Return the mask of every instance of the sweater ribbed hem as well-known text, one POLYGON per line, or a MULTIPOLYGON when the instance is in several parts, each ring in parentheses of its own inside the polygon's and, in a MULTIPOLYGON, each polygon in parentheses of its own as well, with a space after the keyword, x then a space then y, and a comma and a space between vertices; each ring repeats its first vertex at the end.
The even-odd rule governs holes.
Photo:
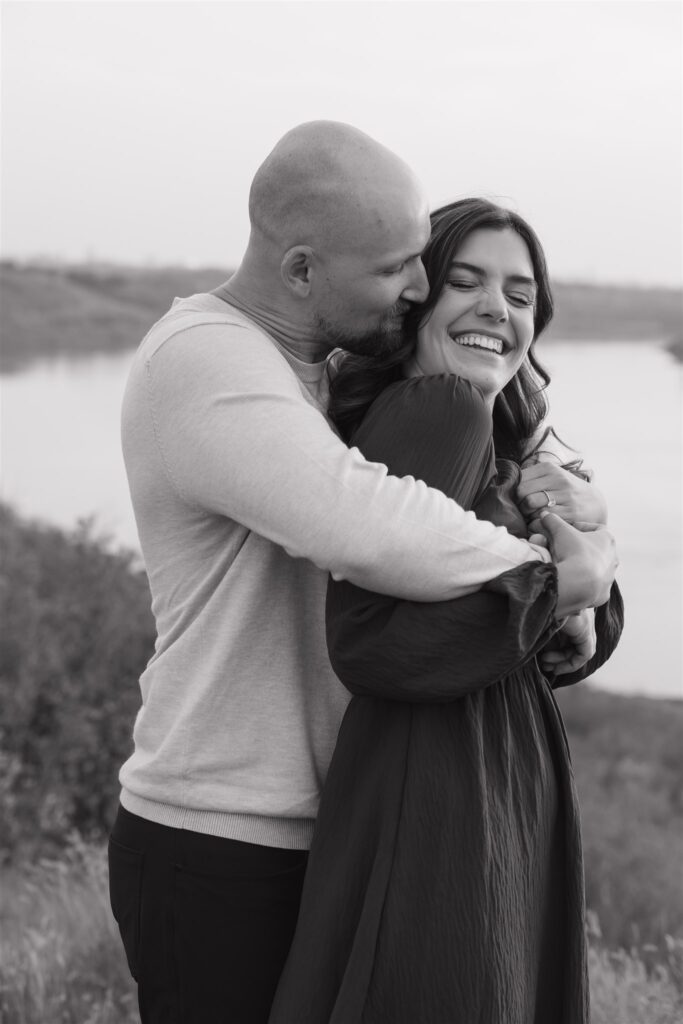
POLYGON ((298 850, 305 850, 310 848, 315 823, 314 819, 289 818, 203 810, 182 807, 147 799, 123 789, 120 797, 121 805, 130 813, 162 825, 274 848, 298 850))

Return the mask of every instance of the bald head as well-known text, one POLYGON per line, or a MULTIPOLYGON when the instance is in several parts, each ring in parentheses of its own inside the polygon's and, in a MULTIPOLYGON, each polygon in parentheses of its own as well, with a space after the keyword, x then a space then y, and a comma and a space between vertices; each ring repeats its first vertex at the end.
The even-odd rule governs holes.
POLYGON ((405 163, 388 149, 352 126, 332 121, 314 121, 295 127, 280 140, 256 173, 250 192, 249 211, 253 238, 282 251, 298 244, 329 252, 351 251, 366 244, 368 237, 386 227, 388 223, 427 205, 419 182, 405 163))
POLYGON ((312 344, 317 357, 335 346, 358 352, 375 352, 401 344, 404 317, 411 304, 425 301, 429 288, 420 256, 431 234, 427 199, 417 179, 402 160, 361 131, 339 122, 317 121, 296 126, 281 139, 255 174, 249 200, 251 227, 249 243, 240 266, 217 294, 241 308, 267 331, 305 359, 312 344))

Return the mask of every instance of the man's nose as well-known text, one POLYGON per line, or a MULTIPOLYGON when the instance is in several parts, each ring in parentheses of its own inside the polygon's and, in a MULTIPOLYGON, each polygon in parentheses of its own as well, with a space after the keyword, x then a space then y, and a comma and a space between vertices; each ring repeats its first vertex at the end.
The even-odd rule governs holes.
POLYGON ((425 269, 422 262, 419 258, 411 269, 412 271, 408 284, 401 293, 401 297, 409 301, 417 303, 422 303, 427 299, 429 292, 429 285, 425 269))
POLYGON ((483 291, 476 306, 476 311, 478 315, 488 317, 499 322, 503 322, 509 320, 509 315, 507 302, 503 293, 500 289, 494 288, 488 288, 483 291))

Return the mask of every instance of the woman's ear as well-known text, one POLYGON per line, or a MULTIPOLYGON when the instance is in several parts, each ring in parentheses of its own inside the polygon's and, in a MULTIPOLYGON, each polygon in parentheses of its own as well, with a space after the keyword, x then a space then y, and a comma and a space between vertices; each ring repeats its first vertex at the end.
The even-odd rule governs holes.
POLYGON ((307 298, 311 290, 313 267, 313 251, 310 246, 299 245, 287 250, 281 262, 281 277, 287 288, 299 298, 307 298))

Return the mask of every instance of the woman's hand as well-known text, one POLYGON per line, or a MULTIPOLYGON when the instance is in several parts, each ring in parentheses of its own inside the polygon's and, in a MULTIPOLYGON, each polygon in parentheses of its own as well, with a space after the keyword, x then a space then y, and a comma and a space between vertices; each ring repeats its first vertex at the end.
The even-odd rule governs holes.
POLYGON ((584 610, 567 618, 562 627, 543 650, 539 656, 540 665, 545 674, 563 675, 577 671, 590 661, 596 653, 597 643, 595 624, 595 614, 592 608, 584 610))
POLYGON ((553 560, 557 568, 558 592, 556 615, 561 619, 589 607, 599 607, 608 600, 618 564, 618 560, 614 538, 605 527, 584 523, 568 524, 560 517, 544 511, 540 518, 541 528, 548 539, 553 560))
POLYGON ((594 484, 587 482, 569 470, 564 469, 554 461, 538 461, 521 469, 521 478, 517 490, 517 499, 521 511, 530 521, 531 532, 539 532, 538 515, 542 509, 547 508, 569 523, 588 522, 603 525, 607 523, 607 509, 604 497, 594 484))

